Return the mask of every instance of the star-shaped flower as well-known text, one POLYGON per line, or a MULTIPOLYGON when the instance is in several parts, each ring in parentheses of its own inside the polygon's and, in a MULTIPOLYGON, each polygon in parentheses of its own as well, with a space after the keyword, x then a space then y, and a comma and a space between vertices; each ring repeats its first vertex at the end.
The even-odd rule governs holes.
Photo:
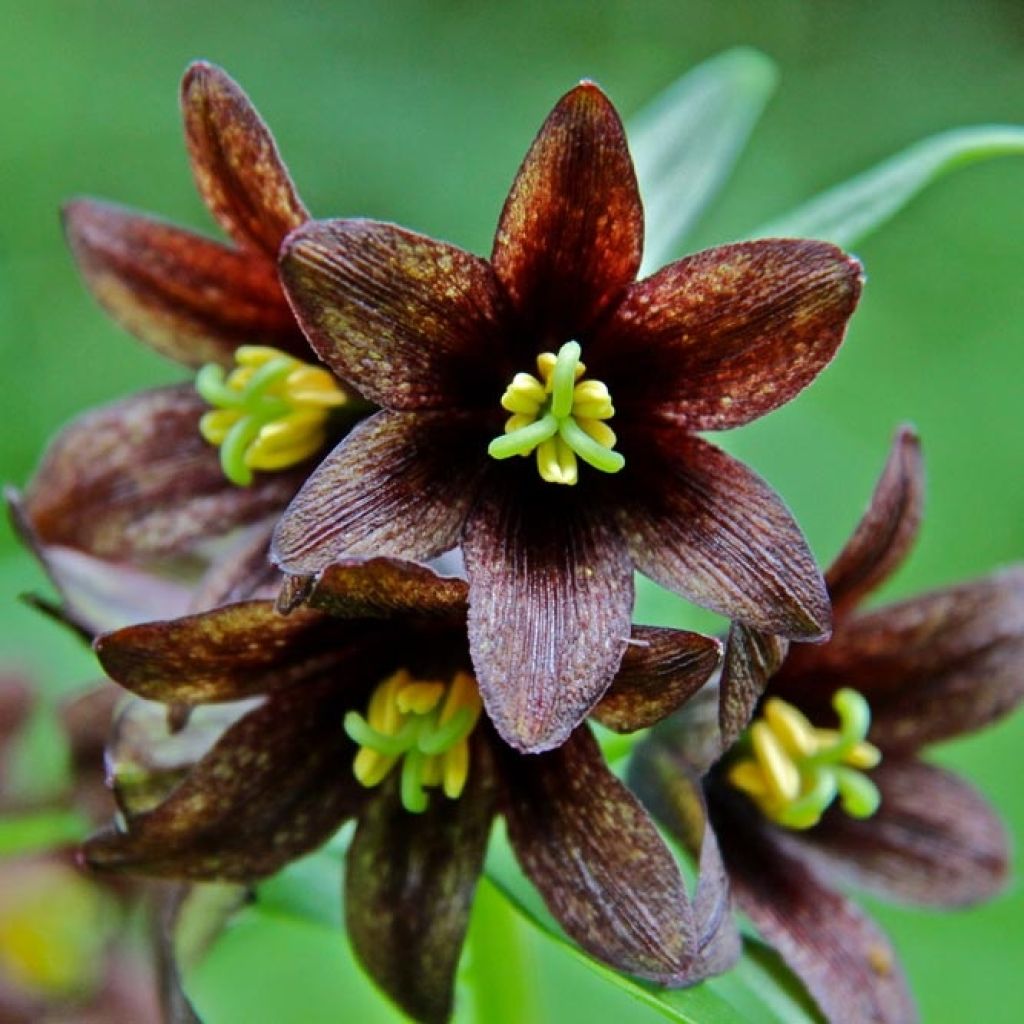
MULTIPOLYGON (((99 658, 112 678, 145 699, 195 706, 262 698, 256 706, 242 704, 233 724, 162 802, 139 805, 137 790, 148 791, 135 762, 118 787, 129 825, 88 842, 85 856, 95 867, 183 879, 253 881, 320 845, 351 817, 359 822, 348 854, 345 904, 349 934, 361 961, 384 990, 417 1020, 446 1020, 451 1008, 453 979, 492 822, 501 813, 520 864, 567 932, 591 953, 624 971, 665 982, 686 983, 727 966, 737 949, 730 927, 721 932, 714 845, 705 852, 706 869, 695 904, 689 903, 676 863, 641 807, 609 770, 588 727, 580 727, 558 750, 526 757, 499 740, 482 711, 466 640, 466 583, 396 559, 333 565, 319 580, 306 607, 282 617, 271 600, 249 600, 181 619, 129 627, 98 639, 99 658)), ((718 642, 695 634, 638 626, 611 689, 595 709, 597 719, 622 732, 650 725, 698 689, 718 664, 718 642)), ((124 729, 109 753, 117 785, 124 729)))
POLYGON ((280 521, 273 554, 289 574, 316 574, 338 557, 386 555, 424 559, 461 543, 470 579, 470 647, 484 702, 502 737, 524 750, 546 750, 563 741, 606 691, 625 649, 633 603, 633 567, 684 596, 758 628, 808 640, 828 635, 829 610, 822 579, 798 527, 774 492, 752 472, 695 434, 742 425, 786 403, 824 368, 839 345, 861 289, 860 264, 827 243, 776 239, 729 245, 693 255, 638 283, 644 215, 620 117, 598 87, 584 82, 558 102, 525 158, 501 214, 490 262, 395 226, 363 220, 307 222, 286 240, 281 264, 286 290, 312 346, 331 369, 383 408, 344 440, 313 475, 280 521))
POLYGON ((802 980, 831 1022, 905 1024, 918 1018, 889 939, 835 886, 846 881, 901 902, 939 908, 967 905, 992 897, 1007 879, 1009 844, 999 817, 974 788, 918 756, 932 742, 970 733, 1011 712, 1024 698, 1024 566, 871 611, 857 613, 856 606, 900 565, 916 534, 921 514, 922 474, 917 437, 902 430, 865 516, 826 576, 837 620, 831 641, 818 647, 795 646, 765 686, 765 662, 746 649, 746 665, 765 693, 755 723, 699 783, 698 777, 720 752, 715 708, 707 701, 692 701, 679 717, 640 747, 630 773, 633 785, 669 829, 685 837, 704 825, 705 812, 719 840, 735 902, 802 980))

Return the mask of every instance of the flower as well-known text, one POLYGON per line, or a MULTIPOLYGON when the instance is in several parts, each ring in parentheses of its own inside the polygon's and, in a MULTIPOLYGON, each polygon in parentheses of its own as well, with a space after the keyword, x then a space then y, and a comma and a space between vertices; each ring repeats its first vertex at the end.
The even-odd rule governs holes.
POLYGON ((282 239, 308 217, 266 126, 241 89, 219 68, 200 62, 189 66, 181 86, 185 133, 193 171, 203 202, 235 244, 227 245, 142 214, 90 199, 76 199, 63 209, 66 237, 87 286, 112 317, 158 352, 186 366, 201 369, 197 386, 181 384, 140 393, 91 411, 68 425, 50 446, 23 499, 11 497, 43 552, 55 546, 99 559, 137 564, 193 551, 199 542, 279 512, 290 500, 328 436, 335 441, 344 425, 327 415, 347 402, 346 394, 328 370, 307 364, 312 355, 283 294, 275 264, 282 239), (220 464, 212 444, 223 448, 220 464))
POLYGON ((827 574, 837 621, 831 641, 819 647, 796 646, 768 681, 757 721, 698 785, 697 777, 721 750, 709 702, 693 702, 665 732, 642 745, 631 771, 632 784, 669 829, 685 836, 704 823, 701 800, 719 841, 735 902, 801 979, 830 1021, 855 1023, 868 1020, 894 1024, 916 1020, 916 1012, 893 948, 875 924, 834 886, 847 881, 895 900, 939 908, 966 905, 992 897, 1004 883, 1008 867, 1007 837, 996 813, 967 783, 918 757, 932 742, 970 733, 1011 712, 1024 698, 1024 565, 869 612, 856 612, 857 605, 899 566, 916 536, 922 504, 922 471, 917 437, 906 428, 899 433, 867 513, 827 574), (835 720, 830 705, 839 713, 839 733, 829 728, 835 720))
POLYGON ((607 689, 626 647, 633 603, 633 568, 701 604, 762 629, 811 640, 827 635, 830 613, 819 571, 789 511, 762 480, 694 432, 736 427, 781 406, 811 381, 833 357, 860 294, 859 263, 826 243, 774 239, 725 246, 688 257, 637 283, 644 216, 619 115, 599 89, 587 81, 565 95, 545 122, 516 177, 498 225, 491 261, 394 226, 365 220, 308 221, 289 236, 282 250, 282 281, 310 343, 327 365, 383 409, 350 434, 312 475, 279 522, 272 555, 286 573, 315 575, 339 557, 383 555, 424 560, 461 543, 470 584, 470 647, 484 705, 505 741, 525 751, 543 751, 562 743, 607 689))
MULTIPOLYGON (((85 844, 85 859, 97 868, 195 880, 253 881, 324 843, 350 817, 359 822, 347 856, 345 908, 351 941, 368 972, 405 1011, 421 1021, 445 1020, 451 1011, 453 979, 492 822, 501 813, 520 863, 566 931, 593 955, 631 973, 665 982, 688 982, 729 964, 738 947, 714 898, 714 872, 691 907, 673 857, 634 798, 608 769, 588 727, 579 728, 558 750, 527 757, 500 741, 481 712, 466 641, 466 583, 411 563, 379 558, 334 565, 320 577, 305 606, 283 617, 269 600, 243 601, 190 617, 129 627, 100 638, 95 649, 111 677, 139 696, 155 701, 236 708, 235 721, 162 803, 127 807, 127 830, 104 833, 85 844)), ((718 663, 718 641, 690 633, 638 627, 612 687, 593 714, 615 730, 649 726, 700 687, 718 663)), ((121 751, 116 740, 108 754, 117 780, 121 751)), ((133 758, 131 785, 146 788, 133 758)))

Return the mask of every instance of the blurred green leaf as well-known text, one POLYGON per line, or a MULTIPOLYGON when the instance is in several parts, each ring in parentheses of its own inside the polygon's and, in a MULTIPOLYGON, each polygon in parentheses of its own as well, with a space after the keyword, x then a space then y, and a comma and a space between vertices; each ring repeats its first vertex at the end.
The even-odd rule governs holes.
POLYGON ((978 126, 949 131, 921 141, 870 170, 824 192, 787 214, 753 232, 751 237, 809 237, 829 240, 840 246, 849 246, 863 239, 891 218, 927 186, 951 171, 1000 156, 1024 155, 1024 128, 1012 126, 978 126))
POLYGON ((0 856, 7 857, 25 855, 80 842, 88 835, 90 828, 88 821, 75 811, 53 810, 0 818, 0 856))
POLYGON ((729 50, 699 65, 662 92, 630 122, 629 138, 645 208, 645 270, 655 269, 674 257, 680 244, 726 180, 775 87, 777 76, 773 62, 760 52, 746 47, 729 50))

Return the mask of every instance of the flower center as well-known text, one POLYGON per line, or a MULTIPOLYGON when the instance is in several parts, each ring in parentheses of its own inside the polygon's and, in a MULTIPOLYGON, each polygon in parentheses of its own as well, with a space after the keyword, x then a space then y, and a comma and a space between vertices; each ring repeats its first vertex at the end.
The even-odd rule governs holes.
POLYGON ((235 355, 237 367, 226 376, 223 369, 214 363, 202 367, 196 378, 196 390, 214 409, 201 417, 199 428, 203 438, 220 449, 220 460, 225 476, 240 487, 252 484, 254 470, 271 471, 287 468, 308 458, 326 442, 329 411, 345 404, 348 398, 328 370, 302 362, 269 346, 240 346, 235 355))
POLYGON ((882 753, 865 739, 870 725, 870 708, 864 697, 855 690, 838 689, 832 702, 841 722, 837 730, 816 728, 799 710, 781 699, 771 697, 764 705, 762 717, 751 726, 746 737, 746 754, 732 764, 727 775, 730 784, 747 794, 770 820, 794 830, 814 827, 837 796, 844 811, 854 818, 868 818, 877 811, 881 798, 877 788, 864 772, 880 763, 882 753))
POLYGON ((580 361, 580 344, 572 340, 564 344, 556 355, 547 351, 537 357, 538 376, 523 372, 516 374, 500 399, 502 407, 512 414, 505 423, 504 433, 489 444, 488 453, 498 460, 518 455, 526 456, 535 451, 539 475, 547 482, 574 485, 578 480, 577 457, 600 471, 613 474, 624 468, 625 458, 613 450, 617 437, 606 421, 612 418, 614 410, 608 389, 602 381, 584 379, 585 367, 580 361))
POLYGON ((410 812, 422 813, 429 803, 425 788, 441 787, 448 798, 455 799, 461 795, 468 777, 470 760, 468 739, 480 716, 482 705, 475 679, 466 672, 457 672, 450 683, 414 680, 404 668, 379 684, 371 697, 366 717, 352 710, 345 715, 344 728, 350 738, 360 746, 353 765, 354 775, 363 786, 372 787, 381 783, 398 763, 402 761, 400 791, 403 806, 410 812))

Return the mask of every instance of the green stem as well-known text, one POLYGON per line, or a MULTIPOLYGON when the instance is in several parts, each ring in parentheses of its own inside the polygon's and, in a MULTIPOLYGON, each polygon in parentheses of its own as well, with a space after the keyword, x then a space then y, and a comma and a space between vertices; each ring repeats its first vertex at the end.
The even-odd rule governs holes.
POLYGON ((472 994, 476 1021, 480 1024, 521 1024, 539 1019, 538 1007, 529 982, 534 975, 528 952, 523 946, 526 933, 522 919, 505 896, 483 877, 475 895, 471 927, 468 935, 469 961, 468 980, 472 994))

